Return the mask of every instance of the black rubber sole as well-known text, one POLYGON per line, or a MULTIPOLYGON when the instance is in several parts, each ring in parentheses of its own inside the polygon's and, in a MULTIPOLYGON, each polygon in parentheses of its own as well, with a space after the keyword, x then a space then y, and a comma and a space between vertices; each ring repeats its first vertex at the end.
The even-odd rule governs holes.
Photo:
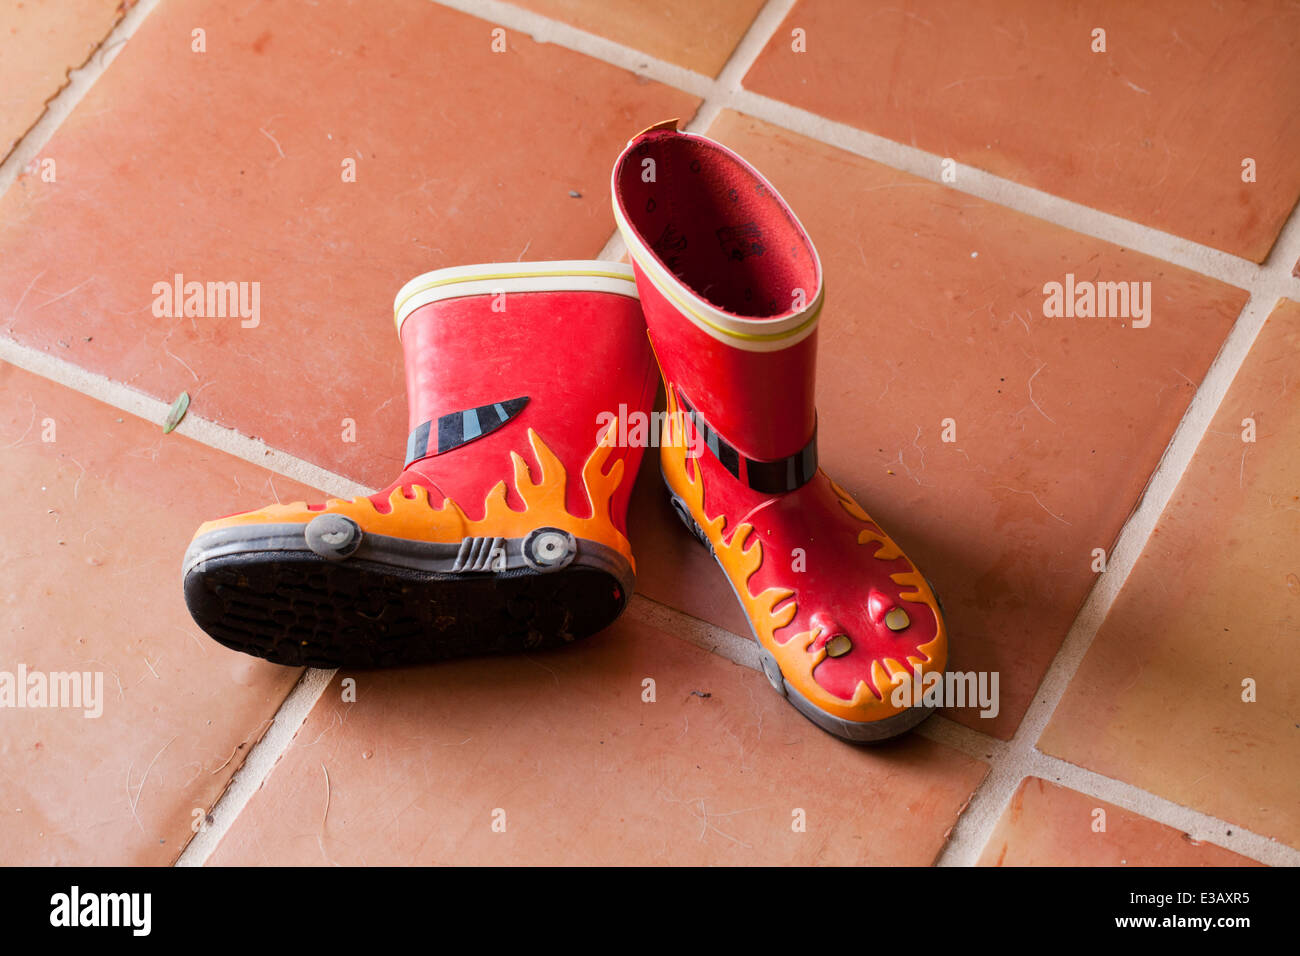
POLYGON ((605 628, 623 612, 630 594, 614 574, 577 563, 545 574, 523 568, 484 574, 442 574, 356 559, 333 562, 306 550, 235 554, 208 558, 192 567, 184 577, 185 601, 196 623, 224 646, 288 666, 375 668, 416 665, 459 657, 527 651, 569 644, 605 628))

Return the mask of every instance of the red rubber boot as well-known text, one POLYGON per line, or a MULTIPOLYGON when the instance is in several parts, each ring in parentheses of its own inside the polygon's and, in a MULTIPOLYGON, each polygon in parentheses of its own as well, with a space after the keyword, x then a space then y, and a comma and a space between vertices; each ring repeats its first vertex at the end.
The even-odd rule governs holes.
POLYGON ((678 133, 671 121, 651 128, 632 140, 613 168, 612 191, 616 219, 634 264, 641 301, 668 395, 669 413, 661 446, 661 465, 676 511, 711 550, 745 609, 770 682, 801 712, 824 730, 859 743, 901 734, 927 716, 930 709, 912 705, 913 688, 895 689, 946 666, 946 633, 940 608, 929 584, 886 533, 817 466, 814 379, 817 323, 823 301, 821 264, 811 241, 787 205, 763 177, 733 152, 705 137, 678 133))
POLYGON ((529 649, 565 643, 600 630, 621 614, 634 587, 634 562, 626 536, 625 511, 643 449, 615 447, 609 418, 621 408, 649 413, 657 384, 631 268, 617 263, 586 261, 494 264, 439 270, 414 279, 399 292, 394 313, 405 354, 411 432, 404 471, 387 489, 366 498, 275 505, 203 524, 184 557, 184 590, 195 621, 220 643, 280 664, 323 666, 379 666, 412 664, 461 655, 529 649))

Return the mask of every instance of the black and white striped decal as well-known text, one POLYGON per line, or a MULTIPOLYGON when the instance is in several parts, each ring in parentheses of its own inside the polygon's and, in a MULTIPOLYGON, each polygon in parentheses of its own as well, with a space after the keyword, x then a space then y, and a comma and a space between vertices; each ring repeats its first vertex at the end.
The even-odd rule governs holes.
POLYGON ((424 422, 411 433, 408 439, 406 465, 432 455, 440 455, 495 431, 519 413, 529 401, 529 397, 523 396, 468 409, 445 414, 434 420, 424 422), (431 447, 430 438, 435 440, 431 447))

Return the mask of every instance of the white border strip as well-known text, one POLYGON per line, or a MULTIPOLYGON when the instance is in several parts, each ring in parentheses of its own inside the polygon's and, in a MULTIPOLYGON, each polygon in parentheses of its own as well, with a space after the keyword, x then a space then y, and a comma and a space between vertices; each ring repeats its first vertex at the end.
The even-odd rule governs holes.
MULTIPOLYGON (((1239 288, 1250 289, 1263 268, 1250 260, 1009 180, 965 164, 956 164, 956 182, 946 183, 941 180, 944 157, 867 132, 742 88, 744 77, 795 5, 795 0, 770 0, 761 10, 716 80, 613 41, 498 0, 437 0, 443 5, 528 35, 539 42, 553 43, 705 99, 694 117, 683 129, 704 134, 724 109, 730 109, 840 149, 1083 234, 1198 272, 1239 288)), ((616 234, 599 257, 617 260, 624 252, 616 234)), ((1288 297, 1300 299, 1300 279, 1296 279, 1288 297)))
POLYGON ((212 820, 192 837, 173 865, 180 867, 197 867, 205 864, 249 801, 270 776, 279 760, 287 751, 319 699, 330 684, 337 671, 312 668, 305 671, 278 709, 270 726, 261 738, 251 749, 208 814, 212 820))
POLYGON ((68 82, 48 103, 42 116, 16 144, 0 166, 0 196, 14 183, 23 169, 38 156, 56 131, 116 57, 125 43, 134 33, 160 0, 141 0, 129 9, 83 66, 68 73, 68 82))
POLYGON ((416 310, 434 302, 455 298, 506 293, 556 291, 603 292, 638 298, 632 266, 598 260, 561 260, 532 262, 490 263, 451 267, 427 272, 408 281, 397 294, 394 305, 395 320, 399 337, 403 323, 416 310))
POLYGON ((713 149, 735 162, 756 179, 781 206, 806 243, 816 275, 816 291, 804 290, 809 300, 804 308, 782 315, 758 319, 736 315, 723 310, 706 300, 672 274, 629 222, 620 200, 619 177, 638 138, 654 131, 649 129, 630 140, 613 165, 610 180, 611 204, 617 227, 630 256, 667 300, 676 302, 677 311, 698 328, 719 342, 748 351, 775 351, 789 348, 808 337, 816 328, 823 302, 824 282, 820 257, 807 231, 773 185, 751 165, 724 145, 697 133, 662 130, 666 136, 678 136, 713 149))

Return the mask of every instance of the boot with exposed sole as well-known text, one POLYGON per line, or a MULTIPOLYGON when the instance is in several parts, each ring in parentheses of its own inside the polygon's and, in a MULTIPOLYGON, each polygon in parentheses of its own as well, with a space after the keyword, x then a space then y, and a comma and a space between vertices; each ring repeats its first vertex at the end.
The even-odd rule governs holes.
POLYGON ((525 650, 563 644, 601 630, 621 614, 634 588, 634 566, 624 516, 643 449, 613 446, 614 427, 600 427, 619 407, 648 413, 658 386, 631 268, 599 260, 477 265, 440 270, 412 279, 398 294, 394 313, 405 358, 411 429, 405 468, 393 483, 375 495, 320 504, 277 504, 202 524, 186 552, 183 571, 186 602, 194 619, 210 636, 228 646, 281 664, 364 667, 414 664, 464 655, 525 650))

